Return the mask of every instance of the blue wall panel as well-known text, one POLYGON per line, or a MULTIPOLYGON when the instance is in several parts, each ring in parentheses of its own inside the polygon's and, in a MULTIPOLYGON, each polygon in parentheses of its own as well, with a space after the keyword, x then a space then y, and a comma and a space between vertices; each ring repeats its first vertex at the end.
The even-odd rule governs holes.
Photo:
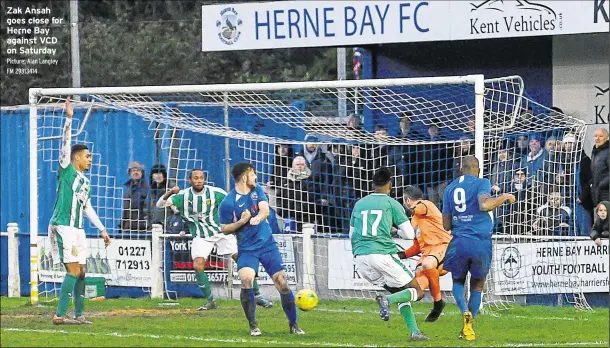
MULTIPOLYGON (((154 130, 149 129, 151 123, 126 112, 107 109, 98 109, 93 111, 84 132, 75 139, 72 143, 86 143, 93 152, 93 164, 89 174, 93 188, 92 193, 94 205, 110 207, 110 209, 98 208, 98 213, 110 232, 116 231, 120 220, 122 205, 120 189, 129 178, 127 171, 129 162, 137 161, 145 166, 147 181, 151 166, 156 163, 167 164, 169 153, 169 132, 165 132, 165 140, 155 141, 154 130), (96 202, 96 196, 115 198, 104 202, 96 202)), ((1 188, 0 229, 5 231, 8 222, 18 222, 20 231, 20 246, 19 255, 22 293, 29 296, 29 142, 29 110, 8 111, 3 110, 1 116, 1 188)), ((189 149, 187 165, 189 170, 195 165, 208 171, 208 181, 225 189, 225 145, 223 137, 185 131, 183 135, 181 146, 183 150, 189 149)), ((39 223, 39 235, 45 235, 55 201, 57 160, 61 139, 39 142, 38 163, 39 223)), ((304 135, 302 131, 250 114, 238 109, 231 109, 230 114, 230 126, 242 130, 271 136, 288 135, 293 139, 303 139, 304 135)), ((273 160, 274 144, 254 144, 230 139, 230 165, 246 159, 259 160, 260 181, 265 181, 273 160), (243 147, 255 146, 259 151, 244 152, 243 147)), ((221 106, 185 107, 183 111, 219 124, 224 124, 224 111, 221 106)), ((8 270, 6 259, 7 238, 3 236, 0 240, 1 261, 0 274, 0 294, 6 294, 8 270)), ((86 110, 75 110, 74 133, 78 129, 86 110)), ((135 294, 136 289, 113 289, 109 294, 124 295, 135 294)), ((57 136, 63 123, 59 113, 53 124, 57 136)), ((86 223, 85 228, 88 234, 97 236, 97 231, 86 223)), ((178 181, 182 187, 188 184, 184 181, 178 181)))

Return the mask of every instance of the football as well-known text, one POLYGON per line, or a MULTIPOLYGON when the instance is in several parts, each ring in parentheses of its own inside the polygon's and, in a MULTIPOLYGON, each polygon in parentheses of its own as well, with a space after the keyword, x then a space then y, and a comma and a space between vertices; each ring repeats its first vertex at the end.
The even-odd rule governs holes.
POLYGON ((298 308, 304 311, 310 311, 314 309, 318 304, 319 299, 317 295, 313 290, 309 289, 302 289, 297 293, 295 301, 298 308))

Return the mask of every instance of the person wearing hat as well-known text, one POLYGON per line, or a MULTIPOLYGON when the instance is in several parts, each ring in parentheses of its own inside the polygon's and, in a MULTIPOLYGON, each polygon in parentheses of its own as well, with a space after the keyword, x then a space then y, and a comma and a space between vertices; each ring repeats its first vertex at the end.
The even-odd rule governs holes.
POLYGON ((183 227, 182 218, 179 216, 177 208, 173 206, 169 208, 157 208, 156 205, 157 201, 165 194, 168 189, 176 185, 174 181, 168 180, 167 168, 162 164, 154 164, 151 168, 151 172, 149 177, 150 193, 149 207, 151 214, 151 222, 164 224, 167 233, 179 233, 183 227))
POLYGON ((128 174, 131 178, 124 183, 125 191, 123 197, 123 211, 120 226, 122 232, 144 232, 148 231, 150 226, 149 222, 147 202, 150 191, 150 187, 148 183, 144 178, 145 174, 144 166, 138 162, 132 160, 128 167, 128 174))

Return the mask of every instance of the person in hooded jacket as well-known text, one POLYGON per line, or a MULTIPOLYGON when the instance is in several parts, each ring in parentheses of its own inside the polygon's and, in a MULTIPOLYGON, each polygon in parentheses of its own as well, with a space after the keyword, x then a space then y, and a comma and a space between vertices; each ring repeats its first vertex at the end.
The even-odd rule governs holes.
POLYGON ((163 164, 156 164, 151 167, 151 172, 149 178, 150 191, 149 200, 149 206, 152 224, 159 223, 164 225, 166 233, 179 233, 184 230, 183 222, 176 207, 160 208, 156 208, 156 203, 167 191, 167 190, 176 185, 175 181, 169 180, 166 168, 163 164))

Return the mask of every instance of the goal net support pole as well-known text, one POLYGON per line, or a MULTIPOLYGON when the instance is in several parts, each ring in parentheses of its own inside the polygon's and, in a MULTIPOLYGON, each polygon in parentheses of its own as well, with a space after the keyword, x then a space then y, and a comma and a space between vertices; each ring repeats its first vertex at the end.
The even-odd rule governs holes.
POLYGON ((20 285, 19 262, 19 256, 18 252, 19 248, 19 242, 17 234, 19 229, 17 223, 7 223, 7 232, 0 232, 1 237, 7 237, 7 245, 8 253, 7 251, 8 263, 8 297, 11 298, 20 297, 21 289, 20 285))
POLYGON ((38 219, 38 148, 37 107, 37 99, 39 90, 30 88, 29 93, 29 180, 30 212, 29 210, 30 234, 30 300, 32 305, 36 305, 38 302, 38 235, 39 230, 38 219))

